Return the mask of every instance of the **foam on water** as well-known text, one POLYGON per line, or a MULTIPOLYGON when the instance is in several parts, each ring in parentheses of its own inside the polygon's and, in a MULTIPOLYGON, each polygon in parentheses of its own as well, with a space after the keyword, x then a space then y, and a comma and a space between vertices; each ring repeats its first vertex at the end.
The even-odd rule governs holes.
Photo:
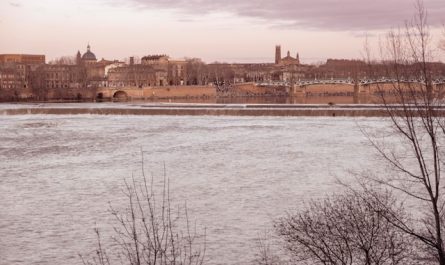
POLYGON ((207 254, 210 264, 246 264, 252 259, 255 238, 266 228, 270 229, 275 218, 299 207, 303 201, 336 191, 335 178, 348 178, 348 171, 377 166, 373 151, 355 123, 382 129, 386 124, 385 120, 372 118, 230 117, 188 116, 161 116, 21 115, 23 116, 0 116, 0 264, 82 264, 77 254, 93 251, 95 242, 92 228, 96 225, 105 227, 113 223, 107 207, 109 201, 114 205, 125 205, 126 201, 121 191, 124 179, 141 172, 141 148, 144 152, 146 169, 158 177, 156 181, 160 181, 164 161, 170 180, 174 203, 181 204, 186 200, 192 218, 197 220, 199 226, 207 228, 207 254))

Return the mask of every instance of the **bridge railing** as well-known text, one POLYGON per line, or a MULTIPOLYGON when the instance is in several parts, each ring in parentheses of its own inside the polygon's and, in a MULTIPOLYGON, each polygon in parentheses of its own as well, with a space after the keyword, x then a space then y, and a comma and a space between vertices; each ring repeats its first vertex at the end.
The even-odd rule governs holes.
MULTIPOLYGON (((400 80, 388 78, 381 78, 379 79, 361 79, 356 82, 355 80, 351 79, 321 79, 305 80, 301 80, 294 82, 294 85, 301 86, 321 84, 340 84, 355 85, 356 83, 359 85, 383 84, 386 83, 414 83, 425 84, 425 80, 419 79, 400 79, 400 80)), ((272 81, 268 82, 264 82, 256 83, 256 85, 261 86, 291 86, 293 83, 286 81, 272 81)), ((437 78, 431 81, 433 85, 445 84, 445 78, 437 78)))

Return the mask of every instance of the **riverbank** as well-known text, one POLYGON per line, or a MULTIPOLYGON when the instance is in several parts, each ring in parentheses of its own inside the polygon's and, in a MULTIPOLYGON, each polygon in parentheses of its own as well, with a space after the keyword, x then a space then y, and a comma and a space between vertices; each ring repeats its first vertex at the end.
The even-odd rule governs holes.
MULTIPOLYGON (((306 116, 310 117, 319 116, 324 116, 335 117, 339 116, 348 117, 384 117, 388 116, 387 111, 383 105, 373 104, 340 104, 336 105, 322 104, 210 104, 188 103, 63 103, 30 103, 26 104, 0 104, 0 115, 22 115, 35 114, 68 115, 86 114, 97 115, 162 115, 185 116, 306 116)), ((437 113, 445 116, 445 108, 441 108, 437 113)))
POLYGON ((173 115, 180 116, 184 115, 195 116, 296 116, 327 116, 334 117, 339 116, 356 117, 360 116, 365 117, 379 117, 386 116, 385 110, 379 105, 355 105, 351 104, 328 106, 330 105, 316 105, 288 104, 284 105, 280 104, 176 104, 172 103, 136 104, 115 103, 113 104, 73 103, 74 104, 8 104, 0 105, 0 115, 16 115, 39 114, 66 115, 86 114, 99 115, 173 115))

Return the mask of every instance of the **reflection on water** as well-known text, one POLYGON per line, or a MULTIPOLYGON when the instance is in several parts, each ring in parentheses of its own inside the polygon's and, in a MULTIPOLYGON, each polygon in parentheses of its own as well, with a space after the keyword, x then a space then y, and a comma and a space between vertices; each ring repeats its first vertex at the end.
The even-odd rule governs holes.
POLYGON ((148 99, 144 101, 138 100, 132 102, 143 102, 166 103, 190 103, 213 104, 377 104, 382 101, 376 96, 363 96, 359 97, 347 96, 317 96, 295 97, 280 96, 282 97, 262 96, 264 97, 229 97, 207 98, 193 98, 171 99, 148 99))
MULTIPOLYGON (((248 96, 226 97, 200 97, 178 98, 153 98, 130 100, 132 102, 172 103, 187 103, 210 104, 331 104, 379 104, 382 102, 381 97, 374 95, 361 95, 357 97, 352 95, 318 94, 317 95, 297 96, 293 97, 285 96, 248 96)), ((39 103, 79 103, 92 102, 88 100, 53 100, 43 101, 39 103)), ((127 102, 127 100, 111 99, 97 99, 93 102, 127 102)), ((388 102, 396 102, 395 97, 385 96, 385 100, 388 102)))

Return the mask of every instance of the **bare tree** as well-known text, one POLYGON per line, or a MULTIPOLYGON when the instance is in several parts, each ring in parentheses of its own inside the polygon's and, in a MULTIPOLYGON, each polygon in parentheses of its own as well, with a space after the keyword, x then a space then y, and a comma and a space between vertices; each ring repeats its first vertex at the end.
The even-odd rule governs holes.
POLYGON ((159 197, 155 194, 153 179, 148 180, 144 174, 140 183, 133 176, 130 182, 125 181, 125 194, 128 200, 128 206, 125 211, 119 211, 110 206, 110 212, 115 218, 117 224, 114 228, 114 241, 118 251, 112 251, 104 246, 102 237, 97 228, 95 232, 97 236, 97 248, 89 258, 81 257, 84 265, 109 265, 118 260, 121 264, 136 265, 204 265, 205 249, 205 234, 199 235, 195 224, 190 222, 186 205, 176 209, 171 206, 169 183, 164 172, 164 178, 162 192, 159 197), (184 231, 180 229, 181 225, 185 227, 184 231))
POLYGON ((281 250, 280 245, 279 238, 277 238, 275 234, 271 231, 264 231, 264 234, 259 234, 255 241, 255 249, 254 258, 252 262, 253 265, 280 265, 291 264, 287 255, 281 250))
POLYGON ((206 83, 206 75, 205 75, 207 66, 200 59, 196 58, 190 58, 186 59, 186 72, 185 76, 187 85, 205 85, 206 83))
POLYGON ((412 203, 421 210, 409 220, 400 219, 390 211, 386 211, 384 217, 393 225, 422 244, 425 254, 429 260, 435 260, 438 264, 445 265, 444 235, 445 213, 445 202, 443 194, 442 171, 445 137, 444 101, 433 82, 434 76, 432 65, 434 54, 431 48, 431 38, 427 22, 427 13, 421 0, 416 0, 416 16, 411 22, 407 22, 404 29, 394 30, 388 33, 386 44, 383 48, 384 58, 383 62, 386 66, 387 74, 393 81, 390 86, 378 85, 380 99, 391 124, 391 134, 376 135, 365 132, 369 139, 380 155, 388 164, 392 170, 383 175, 377 176, 367 176, 367 178, 408 196, 412 203), (398 143, 392 146, 388 140, 398 143))
POLYGON ((56 58, 50 61, 49 64, 64 65, 74 65, 76 64, 76 60, 75 56, 61 56, 63 57, 56 58))
POLYGON ((377 265, 418 264, 413 262, 411 253, 412 249, 408 236, 393 226, 384 216, 383 212, 389 210, 393 213, 397 213, 397 217, 404 221, 405 215, 403 207, 396 205, 392 195, 386 192, 379 193, 379 202, 372 196, 359 196, 350 191, 342 195, 337 195, 322 201, 313 201, 307 205, 306 209, 296 214, 290 214, 286 217, 280 219, 276 224, 277 232, 284 240, 287 250, 295 257, 297 262, 306 262, 303 264, 350 265, 356 264, 377 265))

